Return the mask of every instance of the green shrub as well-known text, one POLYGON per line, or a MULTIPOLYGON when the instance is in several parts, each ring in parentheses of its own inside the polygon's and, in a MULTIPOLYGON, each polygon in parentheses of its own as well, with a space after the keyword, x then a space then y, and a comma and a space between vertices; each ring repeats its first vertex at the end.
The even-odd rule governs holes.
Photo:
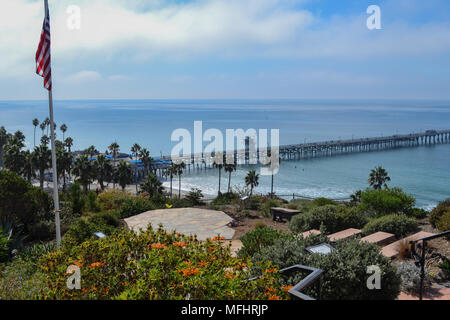
POLYGON ((100 206, 97 202, 97 194, 93 191, 89 191, 86 197, 86 206, 88 211, 93 212, 99 212, 100 210, 100 206))
POLYGON ((68 197, 73 214, 74 213, 80 215, 82 214, 85 206, 85 197, 80 185, 78 182, 74 182, 76 183, 71 184, 68 191, 68 197))
POLYGON ((343 229, 354 228, 360 229, 364 227, 369 221, 369 219, 364 212, 362 212, 356 208, 355 208, 349 207, 351 208, 346 208, 341 214, 341 228, 343 229))
MULTIPOLYGON (((51 212, 52 206, 52 201, 48 194, 37 187, 32 186, 29 182, 25 180, 18 175, 12 172, 4 170, 0 170, 0 222, 3 226, 7 221, 11 222, 14 230, 22 230, 23 235, 27 236, 26 241, 40 240, 35 238, 36 234, 30 235, 30 229, 40 222, 52 220, 54 216, 51 212)), ((47 233, 44 237, 48 236, 47 233)))
POLYGON ((205 203, 202 201, 203 195, 201 190, 196 188, 192 188, 190 192, 185 197, 187 201, 189 201, 191 206, 195 206, 202 205, 205 203))
MULTIPOLYGON (((440 232, 444 232, 450 230, 450 211, 445 213, 440 217, 440 218, 437 223, 437 228, 440 232)), ((449 237, 450 239, 450 236, 449 237)))
POLYGON ((445 213, 449 213, 450 211, 450 198, 438 204, 438 206, 432 210, 429 217, 429 221, 432 226, 436 228, 437 228, 438 223, 441 218, 445 213))
MULTIPOLYGON (((256 254, 252 260, 255 263, 262 261, 272 261, 274 265, 281 269, 298 264, 318 268, 324 271, 320 279, 321 299, 330 300, 395 300, 400 292, 400 278, 396 273, 396 269, 389 260, 380 253, 380 248, 376 245, 352 239, 341 240, 334 245, 335 249, 329 254, 309 254, 305 249, 311 245, 330 242, 325 236, 311 236, 305 239, 284 238, 279 240, 272 246, 263 248, 260 253, 256 254), (369 290, 367 286, 368 275, 367 268, 373 265, 378 266, 382 273, 380 290, 369 290)), ((307 274, 299 273, 293 273, 283 280, 286 285, 294 285, 304 278, 307 274)), ((318 298, 317 286, 314 285, 302 291, 314 298, 318 298)))
POLYGON ((280 201, 272 199, 269 200, 264 202, 261 209, 261 212, 264 217, 270 217, 271 215, 271 210, 269 210, 273 207, 280 207, 281 203, 280 201))
POLYGON ((148 211, 152 210, 157 209, 155 205, 149 200, 143 199, 145 198, 135 197, 131 197, 125 201, 122 205, 120 211, 120 217, 123 219, 148 211))
POLYGON ((222 193, 217 196, 212 202, 212 205, 226 205, 231 204, 236 201, 239 200, 239 195, 235 193, 229 192, 225 193, 222 193))
POLYGON ((8 259, 9 253, 9 244, 10 242, 9 235, 3 232, 3 231, 0 227, 0 263, 4 262, 8 259))
POLYGON ((361 201, 360 208, 364 211, 369 211, 379 216, 400 213, 410 215, 414 207, 415 203, 415 199, 411 196, 405 193, 399 188, 395 188, 389 189, 383 189, 377 190, 367 189, 361 193, 361 201))
POLYGON ((338 203, 336 201, 322 197, 321 198, 317 198, 312 201, 311 204, 313 206, 318 206, 333 205, 337 205, 338 203))
POLYGON ((157 177, 153 174, 149 174, 149 176, 140 184, 140 188, 142 192, 144 192, 148 194, 150 198, 163 194, 163 189, 162 184, 157 177))
POLYGON ((287 237, 290 236, 281 231, 275 230, 269 227, 259 227, 254 230, 247 233, 240 239, 243 245, 243 246, 237 254, 241 257, 250 257, 259 252, 263 247, 273 245, 275 241, 283 237, 287 237))
POLYGON ((303 212, 293 217, 289 223, 289 226, 292 231, 297 233, 307 231, 313 229, 319 229, 323 226, 328 233, 334 233, 349 228, 361 228, 368 221, 364 214, 355 209, 346 207, 342 205, 324 205, 326 206, 312 207, 309 211, 303 212))
POLYGON ((124 191, 118 190, 109 190, 104 192, 103 192, 98 196, 97 200, 102 210, 106 211, 111 210, 120 210, 125 203, 131 198, 135 197, 124 191))
POLYGON ((308 211, 313 207, 312 202, 311 200, 299 199, 294 199, 296 200, 291 200, 288 205, 288 208, 291 209, 298 210, 302 212, 308 211))
POLYGON ((69 246, 80 244, 85 241, 89 239, 93 236, 95 232, 101 232, 109 236, 118 229, 119 225, 119 214, 115 212, 103 212, 95 214, 87 219, 81 218, 77 219, 68 229, 64 236, 64 243, 69 246))
POLYGON ((368 235, 380 231, 394 234, 397 238, 401 238, 412 233, 416 231, 418 227, 417 221, 413 218, 408 217, 404 215, 388 215, 382 217, 376 218, 371 220, 362 230, 364 235, 368 235))
POLYGON ((409 216, 413 217, 417 219, 422 219, 426 218, 429 214, 429 212, 421 208, 413 208, 409 216))

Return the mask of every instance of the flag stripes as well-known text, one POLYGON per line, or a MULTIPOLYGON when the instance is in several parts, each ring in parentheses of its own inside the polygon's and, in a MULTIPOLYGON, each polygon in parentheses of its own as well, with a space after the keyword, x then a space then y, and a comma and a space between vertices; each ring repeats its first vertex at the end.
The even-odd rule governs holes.
POLYGON ((50 19, 47 11, 44 21, 43 28, 41 34, 40 42, 36 54, 36 73, 44 78, 44 87, 50 91, 52 87, 51 74, 51 56, 50 51, 51 53, 50 46, 50 19))

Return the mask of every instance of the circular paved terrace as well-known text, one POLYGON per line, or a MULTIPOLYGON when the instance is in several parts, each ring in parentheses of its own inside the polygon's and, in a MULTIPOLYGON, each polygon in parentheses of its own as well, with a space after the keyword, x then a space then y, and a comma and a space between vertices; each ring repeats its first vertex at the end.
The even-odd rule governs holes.
POLYGON ((161 223, 166 231, 171 232, 175 230, 180 233, 188 235, 192 235, 196 234, 199 240, 204 240, 218 236, 224 237, 231 240, 236 232, 231 228, 227 226, 233 219, 221 211, 193 208, 177 208, 175 209, 164 209, 148 211, 141 214, 124 219, 126 225, 129 230, 133 230, 137 232, 141 229, 146 230, 149 223, 151 223, 153 228, 157 228, 161 223))

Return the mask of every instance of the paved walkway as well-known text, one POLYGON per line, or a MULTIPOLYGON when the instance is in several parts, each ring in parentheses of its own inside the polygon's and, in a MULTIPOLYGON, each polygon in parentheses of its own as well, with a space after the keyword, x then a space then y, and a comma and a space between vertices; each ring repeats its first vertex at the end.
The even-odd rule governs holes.
POLYGON ((190 235, 196 234, 199 240, 205 240, 219 235, 230 240, 233 238, 235 231, 231 228, 227 226, 233 219, 223 212, 219 211, 194 208, 179 208, 175 209, 163 209, 150 211, 131 217, 124 219, 128 229, 138 231, 141 229, 145 230, 150 222, 155 229, 161 223, 165 229, 170 232, 175 230, 183 234, 190 235))

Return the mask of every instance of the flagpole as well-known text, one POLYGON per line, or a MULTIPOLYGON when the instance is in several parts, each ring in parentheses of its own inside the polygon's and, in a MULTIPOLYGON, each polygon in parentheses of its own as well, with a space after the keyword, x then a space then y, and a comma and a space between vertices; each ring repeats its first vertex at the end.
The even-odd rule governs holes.
MULTIPOLYGON (((60 248, 61 239, 60 222, 60 217, 59 212, 60 214, 58 187, 58 182, 56 154, 55 135, 54 120, 53 109, 53 105, 52 88, 49 91, 49 110, 50 120, 51 142, 52 163, 53 175, 53 195, 55 214, 56 236, 57 247, 60 248)), ((46 15, 49 15, 48 0, 44 0, 45 5, 46 15)))

